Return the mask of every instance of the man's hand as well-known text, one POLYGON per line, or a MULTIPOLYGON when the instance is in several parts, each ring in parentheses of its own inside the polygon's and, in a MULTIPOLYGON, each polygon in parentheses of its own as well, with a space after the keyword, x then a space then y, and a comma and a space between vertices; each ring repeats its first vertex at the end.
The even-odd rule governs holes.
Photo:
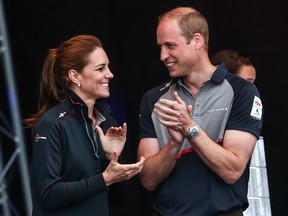
POLYGON ((170 100, 166 99, 162 99, 157 103, 154 106, 154 112, 156 116, 160 123, 168 127, 169 134, 178 142, 180 137, 178 136, 177 137, 173 136, 174 135, 178 135, 174 133, 172 134, 171 128, 172 129, 181 133, 182 133, 182 137, 187 132, 189 127, 193 126, 196 124, 191 118, 192 109, 192 105, 186 105, 184 101, 180 98, 176 91, 173 94, 175 101, 170 100))

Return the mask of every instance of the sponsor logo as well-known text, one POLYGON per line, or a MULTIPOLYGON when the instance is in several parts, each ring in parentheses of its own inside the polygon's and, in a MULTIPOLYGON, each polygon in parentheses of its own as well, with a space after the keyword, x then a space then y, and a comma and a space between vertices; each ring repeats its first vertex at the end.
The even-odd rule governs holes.
POLYGON ((161 91, 167 88, 171 85, 172 81, 171 82, 164 84, 166 85, 159 90, 161 91))
POLYGON ((41 139, 47 140, 46 139, 48 138, 38 135, 40 134, 36 134, 35 138, 35 142, 37 142, 41 139))
POLYGON ((262 114, 262 110, 263 108, 261 100, 259 97, 255 96, 254 99, 251 112, 250 115, 253 118, 257 120, 261 120, 262 114))
POLYGON ((208 110, 207 111, 208 113, 215 112, 223 111, 227 111, 229 109, 226 107, 222 107, 224 108, 216 108, 208 110))

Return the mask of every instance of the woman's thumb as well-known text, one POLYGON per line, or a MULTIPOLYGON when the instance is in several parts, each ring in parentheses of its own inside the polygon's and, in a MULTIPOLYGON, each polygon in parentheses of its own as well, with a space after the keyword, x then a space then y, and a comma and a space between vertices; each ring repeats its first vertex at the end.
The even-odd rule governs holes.
POLYGON ((100 137, 104 136, 104 134, 102 128, 97 125, 95 126, 100 137))
POLYGON ((116 151, 113 151, 113 153, 111 161, 116 162, 118 161, 118 158, 119 156, 116 151))

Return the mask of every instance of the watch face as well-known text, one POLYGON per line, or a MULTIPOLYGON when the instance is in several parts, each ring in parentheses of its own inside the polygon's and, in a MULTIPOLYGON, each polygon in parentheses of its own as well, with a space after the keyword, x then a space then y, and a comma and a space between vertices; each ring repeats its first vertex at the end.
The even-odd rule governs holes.
POLYGON ((189 131, 187 137, 189 139, 193 138, 197 136, 199 132, 199 126, 197 125, 189 129, 189 131))
POLYGON ((194 138, 195 135, 197 135, 198 131, 196 128, 192 128, 191 133, 191 134, 194 138))

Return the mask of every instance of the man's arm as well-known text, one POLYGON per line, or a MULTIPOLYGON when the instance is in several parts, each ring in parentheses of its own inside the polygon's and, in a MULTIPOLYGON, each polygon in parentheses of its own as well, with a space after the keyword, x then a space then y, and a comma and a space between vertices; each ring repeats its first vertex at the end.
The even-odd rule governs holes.
MULTIPOLYGON (((199 135, 189 140, 190 144, 194 147, 196 151, 206 165, 227 183, 232 184, 236 182, 242 175, 253 152, 257 139, 254 135, 248 132, 235 130, 227 130, 224 135, 223 142, 223 146, 216 143, 208 137, 204 130, 200 129, 199 135)), ((155 105, 154 111, 156 114, 158 120, 164 125, 175 130, 181 132, 186 137, 189 128, 195 126, 196 122, 190 117, 191 107, 187 106, 178 95, 177 93, 174 93, 175 101, 163 99, 155 105)))
POLYGON ((251 156, 257 140, 255 136, 250 133, 242 131, 232 130, 226 131, 224 137, 222 146, 212 141, 202 129, 199 134, 199 135, 189 141, 193 146, 198 155, 200 156, 204 163, 228 184, 232 184, 236 182, 242 175, 251 156))
POLYGON ((138 149, 138 159, 142 156, 146 158, 141 172, 139 175, 142 184, 146 189, 150 191, 155 190, 160 183, 170 174, 174 167, 181 147, 182 146, 171 139, 161 150, 158 143, 157 138, 141 138, 138 149))

